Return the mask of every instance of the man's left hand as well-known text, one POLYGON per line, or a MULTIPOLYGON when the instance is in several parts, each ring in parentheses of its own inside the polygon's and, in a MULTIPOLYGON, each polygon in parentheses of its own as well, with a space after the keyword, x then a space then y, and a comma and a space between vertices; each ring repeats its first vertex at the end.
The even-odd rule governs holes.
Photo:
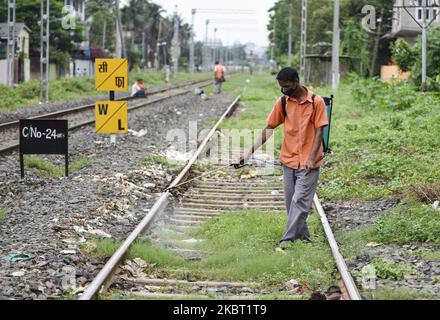
POLYGON ((310 173, 314 168, 316 163, 312 160, 308 160, 305 165, 305 173, 306 175, 310 173))

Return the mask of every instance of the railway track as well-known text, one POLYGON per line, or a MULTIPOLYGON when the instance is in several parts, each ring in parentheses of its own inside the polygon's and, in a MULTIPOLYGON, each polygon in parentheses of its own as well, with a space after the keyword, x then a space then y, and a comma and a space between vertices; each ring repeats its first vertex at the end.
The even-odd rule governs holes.
MULTIPOLYGON (((140 98, 135 99, 129 96, 117 99, 120 100, 130 100, 129 111, 141 108, 160 101, 164 100, 169 97, 187 93, 193 90, 197 87, 205 87, 212 84, 212 80, 203 80, 201 81, 193 81, 176 86, 172 88, 163 88, 153 91, 147 92, 148 95, 146 99, 140 98)), ((88 125, 94 124, 94 104, 89 104, 81 106, 59 111, 28 118, 31 119, 69 119, 69 130, 75 130, 88 125)), ((7 123, 0 124, 0 154, 2 154, 17 150, 19 146, 18 140, 19 120, 15 120, 7 123)))
MULTIPOLYGON (((212 218, 228 212, 245 209, 253 209, 261 211, 285 213, 283 188, 280 175, 257 175, 243 180, 231 166, 217 165, 215 171, 223 173, 214 177, 206 177, 192 184, 190 188, 184 192, 178 203, 173 203, 172 190, 191 180, 187 179, 197 160, 203 158, 209 153, 210 145, 218 128, 224 119, 233 114, 240 97, 236 98, 205 138, 194 155, 166 191, 161 194, 146 216, 107 262, 100 272, 79 298, 81 300, 89 300, 98 297, 113 286, 122 294, 122 298, 133 295, 148 299, 184 298, 190 295, 197 298, 238 299, 260 299, 274 293, 258 284, 232 281, 219 281, 187 279, 169 276, 181 273, 185 270, 168 270, 164 271, 168 276, 120 275, 120 271, 126 267, 125 257, 134 242, 147 234, 150 241, 164 247, 187 260, 199 260, 211 253, 200 249, 193 245, 203 241, 202 239, 185 239, 187 233, 212 218), (174 205, 171 215, 165 218, 165 223, 153 230, 156 220, 170 204, 174 205)), ((361 298, 343 260, 317 196, 315 196, 314 205, 320 217, 341 278, 339 285, 343 300, 357 300, 361 298)), ((240 151, 235 149, 232 153, 232 158, 238 158, 240 151)), ((140 268, 146 263, 137 258, 140 268)))

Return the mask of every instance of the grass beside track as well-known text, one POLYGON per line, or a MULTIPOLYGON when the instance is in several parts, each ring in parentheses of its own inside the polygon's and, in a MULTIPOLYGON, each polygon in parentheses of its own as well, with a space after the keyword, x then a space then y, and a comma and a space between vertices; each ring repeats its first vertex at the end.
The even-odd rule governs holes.
MULTIPOLYGON (((39 158, 31 156, 25 155, 24 159, 25 167, 33 170, 36 175, 41 178, 54 178, 63 177, 65 174, 65 169, 64 165, 56 165, 49 161, 39 158)), ((79 159, 69 164, 69 174, 79 170, 88 166, 93 162, 90 158, 84 156, 79 159)), ((63 161, 64 164, 64 158, 63 161)))
MULTIPOLYGON (((105 94, 105 92, 95 90, 95 78, 86 77, 84 78, 64 78, 50 82, 49 89, 49 102, 66 101, 105 94)), ((33 80, 31 81, 19 84, 13 88, 4 85, 0 85, 0 112, 6 112, 14 110, 27 105, 37 105, 39 102, 39 80, 33 80)), ((151 88, 151 86, 157 86, 165 84, 165 76, 164 72, 148 71, 150 72, 134 72, 130 74, 130 87, 136 79, 142 79, 147 89, 151 88)), ((177 83, 182 81, 191 80, 189 73, 179 73, 177 80, 171 77, 171 83, 177 83)), ((192 78, 194 80, 202 80, 210 77, 212 73, 196 73, 192 78)))

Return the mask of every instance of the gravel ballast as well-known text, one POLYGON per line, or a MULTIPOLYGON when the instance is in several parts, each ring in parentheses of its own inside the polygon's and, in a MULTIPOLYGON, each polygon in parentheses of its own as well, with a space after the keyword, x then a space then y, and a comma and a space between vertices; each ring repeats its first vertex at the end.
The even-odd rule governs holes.
MULTIPOLYGON (((95 238, 122 240, 131 232, 152 206, 160 193, 168 186, 176 172, 157 165, 144 165, 143 160, 147 155, 163 153, 172 145, 173 130, 183 130, 188 138, 189 122, 197 121, 198 131, 209 128, 229 106, 234 97, 224 94, 209 97, 206 101, 190 94, 168 98, 165 100, 131 112, 129 116, 129 128, 134 131, 124 136, 118 135, 116 145, 112 145, 108 136, 95 134, 93 125, 69 134, 69 144, 71 163, 87 157, 90 164, 67 177, 51 178, 41 178, 36 170, 26 168, 26 178, 21 181, 17 152, 0 158, 0 202, 6 210, 5 218, 0 219, 0 298, 11 299, 41 299, 65 297, 72 297, 94 277, 103 265, 102 259, 89 258, 83 249, 95 238)), ((40 157, 62 165, 64 160, 57 156, 40 157)))

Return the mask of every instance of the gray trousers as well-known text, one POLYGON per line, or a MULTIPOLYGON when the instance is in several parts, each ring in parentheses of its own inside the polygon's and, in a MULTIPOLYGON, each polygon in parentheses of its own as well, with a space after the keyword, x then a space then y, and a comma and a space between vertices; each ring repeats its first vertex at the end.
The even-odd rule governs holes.
POLYGON ((307 218, 310 211, 313 200, 317 187, 319 173, 319 169, 314 169, 307 175, 305 175, 305 171, 301 169, 292 169, 284 165, 284 172, 283 176, 285 197, 285 202, 288 214, 288 221, 281 242, 286 241, 293 241, 298 239, 303 240, 309 240, 310 236, 307 224, 307 218))
POLYGON ((218 80, 215 80, 214 90, 215 88, 214 92, 217 94, 221 93, 222 85, 222 81, 218 80))

